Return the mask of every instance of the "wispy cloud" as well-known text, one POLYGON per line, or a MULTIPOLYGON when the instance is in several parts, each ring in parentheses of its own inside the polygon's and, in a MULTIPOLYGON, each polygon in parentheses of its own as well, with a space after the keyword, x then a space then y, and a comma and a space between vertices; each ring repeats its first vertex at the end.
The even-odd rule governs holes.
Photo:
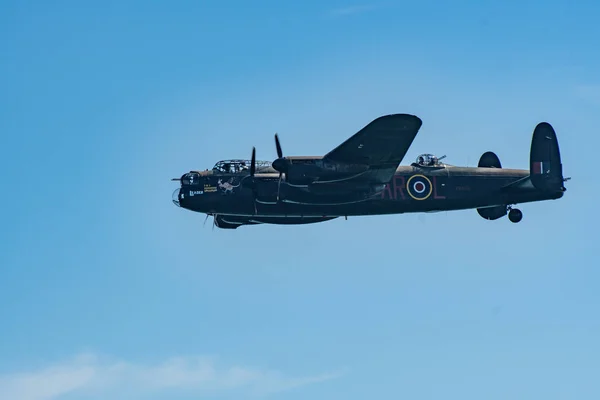
POLYGON ((339 16, 357 14, 362 13, 373 10, 378 7, 374 5, 353 5, 351 6, 342 7, 331 10, 331 14, 335 16, 339 16))
POLYGON ((306 385, 325 381, 339 377, 343 372, 337 372, 305 377, 288 377, 277 371, 241 366, 221 366, 214 358, 196 357, 188 357, 172 358, 153 365, 136 364, 120 360, 106 360, 92 354, 81 354, 73 358, 32 371, 0 375, 0 392, 3 398, 25 400, 56 400, 68 395, 98 396, 102 398, 121 399, 130 398, 134 395, 157 393, 171 394, 188 393, 197 396, 230 393, 243 393, 244 397, 251 395, 261 395, 288 390, 306 385))

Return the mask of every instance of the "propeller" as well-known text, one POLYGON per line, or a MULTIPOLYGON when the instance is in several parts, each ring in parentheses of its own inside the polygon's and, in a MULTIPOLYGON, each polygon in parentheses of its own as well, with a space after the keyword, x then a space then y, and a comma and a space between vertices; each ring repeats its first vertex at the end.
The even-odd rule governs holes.
POLYGON ((250 170, 250 174, 243 179, 242 184, 243 186, 252 190, 255 213, 257 213, 256 206, 256 201, 257 195, 255 175, 256 169, 256 150, 253 146, 252 151, 250 170))
POLYGON ((277 133, 275 133, 275 141, 277 154, 278 158, 272 163, 273 168, 279 171, 279 175, 277 195, 277 200, 279 203, 280 195, 280 189, 282 178, 283 173, 287 171, 288 166, 287 161, 283 158, 283 154, 280 142, 277 133))
POLYGON ((283 156, 283 155, 280 143, 277 132, 275 135, 275 139, 277 152, 278 158, 282 158, 283 156))
POLYGON ((288 160, 287 159, 283 157, 283 154, 280 142, 278 136, 277 132, 275 135, 275 142, 277 151, 278 159, 274 160, 272 164, 273 168, 281 173, 286 173, 289 166, 288 160))
MULTIPOLYGON (((280 195, 280 189, 282 178, 282 174, 287 172, 288 165, 288 161, 284 158, 280 142, 277 133, 275 133, 275 141, 277 154, 278 158, 272 163, 273 168, 279 172, 279 176, 277 196, 277 201, 279 201, 280 195)), ((253 146, 252 153, 251 163, 250 170, 250 174, 243 181, 243 186, 252 189, 255 211, 256 214, 256 198, 258 197, 256 187, 255 173, 256 171, 256 150, 253 146)))
POLYGON ((256 161, 256 152, 255 147, 253 147, 252 152, 250 170, 250 174, 243 179, 242 183, 244 187, 249 188, 253 188, 255 187, 255 183, 256 161))

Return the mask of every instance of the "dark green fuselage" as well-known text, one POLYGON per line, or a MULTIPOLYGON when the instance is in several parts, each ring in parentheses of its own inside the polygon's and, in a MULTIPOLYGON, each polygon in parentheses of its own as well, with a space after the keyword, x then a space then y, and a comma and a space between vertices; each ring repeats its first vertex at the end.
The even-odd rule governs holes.
POLYGON ((215 215, 251 217, 331 217, 456 210, 506 205, 562 198, 563 191, 542 191, 535 188, 527 178, 530 174, 530 170, 518 169, 459 167, 446 165, 439 167, 424 167, 412 165, 399 167, 391 181, 382 188, 374 188, 372 192, 357 198, 351 195, 325 194, 313 194, 305 188, 292 187, 283 182, 279 186, 279 174, 275 172, 256 174, 260 189, 255 202, 251 191, 239 183, 248 174, 224 174, 211 171, 198 172, 199 179, 190 184, 184 184, 175 192, 180 206, 190 210, 215 215), (280 189, 278 202, 278 184, 280 189))
POLYGON ((565 190, 560 152, 555 131, 549 123, 541 122, 535 127, 532 137, 528 169, 504 169, 496 154, 490 151, 481 155, 477 167, 458 167, 445 164, 432 154, 421 154, 412 165, 398 167, 422 123, 418 117, 405 114, 396 114, 378 118, 323 157, 282 157, 279 141, 275 136, 278 158, 271 163, 263 161, 256 162, 254 148, 251 160, 231 160, 218 162, 212 170, 190 172, 179 179, 181 186, 173 194, 173 202, 180 207, 214 216, 216 226, 233 229, 239 226, 264 223, 285 224, 302 224, 320 222, 343 216, 377 215, 474 209, 486 220, 495 220, 507 215, 511 222, 519 222, 522 217, 521 211, 510 207, 516 204, 562 198, 565 190))

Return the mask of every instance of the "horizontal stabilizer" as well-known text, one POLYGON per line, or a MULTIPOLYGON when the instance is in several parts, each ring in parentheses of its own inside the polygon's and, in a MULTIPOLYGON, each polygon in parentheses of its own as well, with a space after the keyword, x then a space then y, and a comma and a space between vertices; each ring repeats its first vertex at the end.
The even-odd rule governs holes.
POLYGON ((480 158, 478 165, 478 167, 483 168, 502 168, 501 163, 498 157, 494 152, 488 151, 483 154, 480 158))

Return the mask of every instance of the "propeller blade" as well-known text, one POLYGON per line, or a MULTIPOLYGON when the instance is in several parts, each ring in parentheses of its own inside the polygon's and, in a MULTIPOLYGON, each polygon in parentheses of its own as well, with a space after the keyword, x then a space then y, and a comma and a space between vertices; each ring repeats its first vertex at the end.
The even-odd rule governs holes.
POLYGON ((250 175, 253 177, 255 173, 256 165, 256 151, 254 146, 252 150, 251 166, 250 171, 250 175))
POLYGON ((275 135, 275 140, 277 152, 278 158, 282 158, 283 156, 282 150, 278 136, 277 132, 275 135))
POLYGON ((277 198, 277 202, 279 202, 280 198, 280 189, 282 177, 282 173, 280 171, 278 185, 277 198))
POLYGON ((277 159, 273 161, 272 166, 275 170, 281 172, 279 173, 286 172, 287 172, 288 163, 287 161, 283 156, 283 154, 280 142, 278 136, 277 132, 275 135, 275 139, 277 154, 278 158, 277 159))
POLYGON ((283 172, 283 170, 285 167, 285 162, 283 159, 283 154, 281 146, 278 135, 276 132, 275 137, 275 141, 278 159, 273 162, 273 167, 279 171, 279 175, 277 195, 277 203, 280 199, 280 190, 283 172))

